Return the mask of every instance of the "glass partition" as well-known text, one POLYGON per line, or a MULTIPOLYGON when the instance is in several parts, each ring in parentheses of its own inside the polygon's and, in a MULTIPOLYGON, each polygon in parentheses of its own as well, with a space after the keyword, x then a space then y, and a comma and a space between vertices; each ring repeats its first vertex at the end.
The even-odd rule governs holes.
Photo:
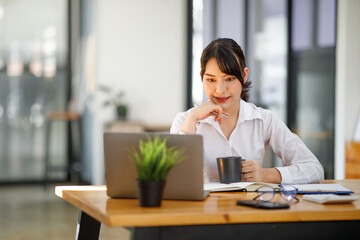
POLYGON ((334 123, 335 101, 335 54, 336 40, 335 36, 336 24, 336 0, 322 0, 318 1, 306 0, 294 0, 292 3, 292 19, 290 67, 289 110, 289 125, 292 131, 296 132, 299 136, 317 157, 324 167, 325 171, 325 178, 334 178, 334 123))
MULTIPOLYGON (((212 40, 218 37, 232 37, 240 44, 245 53, 249 70, 249 80, 253 83, 250 92, 250 101, 261 107, 269 109, 278 115, 288 126, 293 132, 297 133, 324 166, 326 178, 334 178, 334 121, 335 79, 336 15, 336 0, 254 0, 250 1, 240 0, 193 0, 193 63, 192 96, 193 102, 198 103, 205 100, 199 75, 200 69, 199 59, 202 49, 212 40)), ((282 162, 268 151, 264 161, 264 167, 280 166, 282 162)))
MULTIPOLYGON (((45 124, 47 112, 65 110, 67 67, 67 0, 34 0, 30 1, 24 0, 13 1, 9 0, 0 0, 0 141, 0 182, 37 181, 41 180, 43 176, 44 158, 45 124)), ((65 156, 65 123, 55 123, 52 131, 51 160, 54 165, 64 164, 65 156)), ((60 173, 59 178, 64 177, 60 173)))
MULTIPOLYGON (((287 100, 286 96, 287 88, 287 62, 288 54, 287 43, 288 23, 287 0, 256 0, 254 1, 248 1, 247 42, 246 54, 249 71, 249 79, 252 83, 252 88, 250 94, 250 101, 263 108, 269 109, 273 112, 286 123, 287 100)), ((282 166, 282 162, 269 148, 265 157, 263 167, 282 166)))

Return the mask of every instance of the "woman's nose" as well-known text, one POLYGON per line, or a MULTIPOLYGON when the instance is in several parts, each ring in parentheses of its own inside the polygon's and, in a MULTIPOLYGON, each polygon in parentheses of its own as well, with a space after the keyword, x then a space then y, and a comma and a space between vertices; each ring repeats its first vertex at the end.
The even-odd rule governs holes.
POLYGON ((221 93, 225 92, 226 90, 226 84, 221 82, 220 81, 217 85, 216 92, 221 93))

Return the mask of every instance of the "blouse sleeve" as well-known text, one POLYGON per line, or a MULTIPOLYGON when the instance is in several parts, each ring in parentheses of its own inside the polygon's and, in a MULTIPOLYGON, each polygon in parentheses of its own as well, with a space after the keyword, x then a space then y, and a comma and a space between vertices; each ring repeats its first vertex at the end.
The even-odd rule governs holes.
POLYGON ((177 114, 174 120, 170 129, 170 133, 173 134, 185 134, 185 133, 181 131, 186 117, 186 113, 185 112, 181 112, 177 114))
POLYGON ((322 166, 315 156, 306 146, 298 136, 290 131, 287 127, 279 118, 269 111, 266 110, 266 134, 266 138, 270 146, 278 157, 282 159, 285 167, 277 167, 277 168, 281 175, 282 179, 281 183, 286 184, 296 184, 321 183, 324 179, 324 171, 322 166))

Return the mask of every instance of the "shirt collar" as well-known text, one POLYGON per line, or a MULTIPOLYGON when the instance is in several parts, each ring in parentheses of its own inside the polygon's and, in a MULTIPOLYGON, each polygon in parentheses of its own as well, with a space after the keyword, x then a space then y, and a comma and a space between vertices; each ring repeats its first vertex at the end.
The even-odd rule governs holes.
MULTIPOLYGON (((261 115, 259 111, 255 106, 254 104, 243 101, 245 100, 240 99, 240 109, 237 124, 239 124, 245 121, 247 121, 257 119, 261 119, 261 115)), ((215 124, 215 120, 214 122, 215 117, 213 116, 208 117, 208 118, 201 120, 197 121, 200 123, 207 123, 213 125, 215 124)))
POLYGON ((238 120, 238 124, 243 122, 246 121, 257 119, 261 119, 262 117, 258 109, 254 104, 246 102, 245 101, 241 99, 240 102, 240 108, 238 120))

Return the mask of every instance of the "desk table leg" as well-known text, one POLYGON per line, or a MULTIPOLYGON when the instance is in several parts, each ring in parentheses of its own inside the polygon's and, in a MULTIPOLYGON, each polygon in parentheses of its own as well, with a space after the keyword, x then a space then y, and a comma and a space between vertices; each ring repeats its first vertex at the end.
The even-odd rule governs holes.
POLYGON ((100 229, 101 223, 96 220, 82 211, 80 211, 77 226, 75 240, 98 240, 99 238, 100 229))

